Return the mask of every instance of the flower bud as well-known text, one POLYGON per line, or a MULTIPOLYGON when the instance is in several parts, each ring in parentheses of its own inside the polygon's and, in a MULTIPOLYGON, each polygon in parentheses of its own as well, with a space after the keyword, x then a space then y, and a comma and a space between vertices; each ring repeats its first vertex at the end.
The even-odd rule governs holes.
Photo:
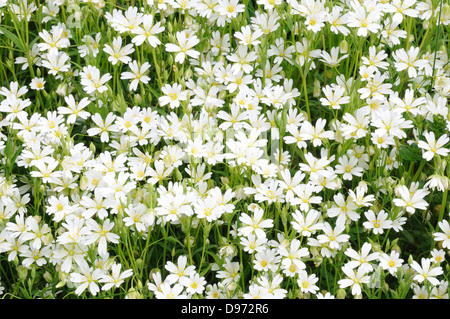
POLYGON ((238 252, 236 247, 230 244, 229 244, 222 246, 219 250, 219 256, 222 258, 232 258, 237 255, 237 251, 238 252))
POLYGON ((450 18, 450 7, 448 3, 447 3, 442 7, 441 14, 441 21, 448 21, 450 18))
POLYGON ((44 245, 48 246, 49 245, 53 242, 53 236, 51 232, 47 234, 43 237, 43 239, 44 245))
POLYGON ((67 284, 66 283, 65 281, 60 281, 60 283, 59 281, 55 287, 56 288, 58 289, 63 287, 67 284))
POLYGON ((143 298, 142 294, 137 291, 134 287, 133 287, 129 289, 127 295, 126 294, 125 299, 143 299, 143 298))
POLYGON ((16 267, 18 275, 20 279, 25 279, 28 275, 28 269, 22 265, 19 265, 16 267))
POLYGON ((340 288, 337 291, 336 295, 336 299, 345 299, 346 295, 346 291, 344 289, 340 288))
POLYGON ((137 93, 134 96, 134 100, 135 104, 139 105, 141 104, 143 99, 141 95, 137 93))
POLYGON ((340 42, 339 47, 341 53, 344 54, 348 53, 348 43, 345 39, 340 42))
POLYGON ((153 281, 154 275, 157 276, 158 272, 161 276, 161 270, 158 268, 154 268, 150 270, 149 275, 150 280, 153 281))
POLYGON ((191 237, 185 237, 184 240, 184 245, 186 246, 190 245, 188 246, 193 247, 195 243, 195 237, 193 236, 189 236, 191 237))
POLYGON ((48 271, 46 271, 43 276, 44 279, 47 283, 51 283, 53 279, 53 278, 50 272, 48 271))
POLYGON ((231 293, 235 291, 238 286, 236 282, 233 282, 229 283, 226 287, 227 291, 231 293))
POLYGON ((314 98, 315 96, 316 98, 321 96, 321 90, 320 81, 316 79, 317 80, 314 80, 313 94, 314 98))
POLYGON ((59 95, 62 96, 66 96, 67 94, 67 85, 63 83, 61 83, 57 88, 55 92, 59 95))
POLYGON ((320 265, 321 265, 323 261, 323 257, 319 254, 320 255, 316 255, 313 259, 315 267, 320 267, 320 265))
POLYGON ((138 189, 135 193, 134 197, 135 201, 139 203, 142 202, 142 201, 144 194, 142 190, 140 189, 138 189))
MULTIPOLYGON (((135 265, 138 269, 142 269, 144 265, 144 261, 140 258, 138 258, 137 260, 136 258, 135 265)), ((141 289, 142 287, 142 282, 139 279, 138 284, 138 288, 141 289), (141 285, 141 286, 139 286, 139 282, 141 285)))

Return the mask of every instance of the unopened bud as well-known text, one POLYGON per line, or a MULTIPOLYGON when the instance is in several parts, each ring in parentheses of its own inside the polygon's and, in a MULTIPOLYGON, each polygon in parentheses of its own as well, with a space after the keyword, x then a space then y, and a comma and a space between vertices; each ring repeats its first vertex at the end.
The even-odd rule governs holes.
POLYGON ((59 85, 56 90, 56 93, 61 96, 66 96, 67 94, 67 85, 63 83, 59 85))
POLYGON ((134 96, 134 100, 135 104, 139 105, 142 103, 142 99, 143 100, 141 95, 139 94, 135 94, 134 96))
POLYGON ((336 299, 345 299, 346 295, 346 291, 344 289, 340 288, 337 291, 336 295, 336 299))
POLYGON ((50 245, 53 241, 53 237, 52 233, 50 233, 46 234, 43 238, 43 241, 46 246, 50 245))
POLYGON ((344 54, 348 53, 348 43, 345 39, 340 42, 339 47, 341 53, 344 54))
POLYGON ((226 288, 230 293, 231 291, 231 293, 235 291, 238 285, 236 284, 238 283, 232 282, 228 284, 226 288))
POLYGON ((143 298, 142 294, 137 291, 134 287, 133 287, 129 289, 127 295, 126 294, 125 299, 143 299, 143 298))
POLYGON ((46 271, 43 276, 44 280, 48 283, 51 283, 53 279, 53 278, 50 272, 46 271))
POLYGON ((184 242, 185 246, 188 246, 193 247, 193 246, 195 243, 195 237, 191 236, 188 238, 189 237, 185 237, 184 242))
POLYGON ((25 279, 28 275, 28 269, 25 267, 21 265, 18 265, 16 268, 18 275, 20 279, 25 279))
POLYGON ((321 90, 320 81, 316 79, 315 81, 314 79, 313 95, 313 96, 317 98, 318 96, 319 98, 321 94, 321 90))

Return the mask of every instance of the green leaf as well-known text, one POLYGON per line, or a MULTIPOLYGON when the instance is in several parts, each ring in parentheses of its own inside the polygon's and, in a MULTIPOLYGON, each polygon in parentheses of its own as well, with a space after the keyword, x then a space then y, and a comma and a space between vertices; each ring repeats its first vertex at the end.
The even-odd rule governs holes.
POLYGON ((21 41, 18 37, 18 36, 13 33, 9 31, 3 27, 0 26, 0 31, 4 33, 8 39, 9 39, 23 52, 25 52, 23 45, 21 41))
POLYGON ((428 129, 434 133, 436 137, 437 138, 441 136, 446 130, 447 124, 446 119, 441 115, 434 115, 433 117, 433 121, 427 121, 428 123, 428 129))
POLYGON ((213 257, 215 261, 219 267, 223 267, 222 266, 224 262, 224 260, 216 254, 210 251, 206 251, 206 253, 213 257))
POLYGON ((422 159, 422 151, 418 146, 416 143, 414 143, 406 147, 405 145, 400 146, 400 150, 399 153, 403 160, 411 162, 420 162, 422 159))
POLYGON ((416 244, 413 236, 409 231, 405 230, 403 230, 403 234, 405 239, 411 244, 414 245, 416 244))
POLYGON ((212 268, 212 264, 210 262, 206 268, 201 271, 200 276, 203 276, 201 277, 205 276, 208 271, 212 268))
POLYGON ((167 239, 167 241, 175 243, 177 243, 182 246, 184 247, 184 244, 183 244, 176 238, 172 236, 168 236, 167 239))

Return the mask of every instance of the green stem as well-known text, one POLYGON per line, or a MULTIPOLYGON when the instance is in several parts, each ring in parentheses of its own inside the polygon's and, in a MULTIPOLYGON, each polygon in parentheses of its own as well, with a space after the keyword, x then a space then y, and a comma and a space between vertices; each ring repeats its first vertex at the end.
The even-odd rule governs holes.
POLYGON ((441 204, 440 212, 438 222, 436 225, 436 227, 435 231, 438 231, 439 225, 439 224, 443 219, 447 203, 448 188, 446 188, 443 194, 443 196, 441 204))
POLYGON ((420 164, 419 168, 418 169, 413 177, 412 182, 415 182, 419 177, 422 170, 426 163, 426 161, 422 161, 420 164))
POLYGON ((155 68, 157 75, 159 88, 161 89, 163 87, 161 78, 160 73, 160 67, 157 61, 156 53, 154 48, 153 47, 152 52, 153 60, 155 68))

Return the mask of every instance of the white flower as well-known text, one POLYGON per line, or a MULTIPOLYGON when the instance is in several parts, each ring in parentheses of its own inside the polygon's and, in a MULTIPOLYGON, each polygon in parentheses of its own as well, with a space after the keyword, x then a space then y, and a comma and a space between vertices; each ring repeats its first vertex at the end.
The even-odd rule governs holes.
POLYGON ((349 248, 345 251, 345 255, 353 259, 346 264, 347 265, 352 268, 362 267, 366 273, 367 273, 373 270, 373 266, 369 262, 376 260, 380 257, 378 252, 370 253, 372 249, 372 244, 365 242, 361 248, 360 253, 351 248, 349 248))
POLYGON ((133 270, 131 269, 126 270, 122 272, 121 271, 121 266, 122 266, 119 262, 119 264, 116 263, 112 265, 111 270, 111 275, 105 274, 100 278, 99 282, 103 283, 104 284, 102 288, 103 291, 108 290, 114 287, 117 288, 125 281, 125 279, 133 275, 133 270))
POLYGON ((119 130, 118 126, 114 124, 113 123, 116 118, 116 114, 115 116, 111 111, 107 116, 105 120, 103 120, 103 119, 99 113, 97 113, 91 116, 92 121, 98 126, 87 130, 88 136, 92 136, 100 134, 100 138, 101 142, 108 142, 109 140, 109 133, 112 132, 118 132, 119 130))
POLYGON ((36 90, 42 90, 44 89, 44 85, 46 82, 44 78, 40 78, 36 77, 32 79, 30 84, 30 88, 36 90))
POLYGON ((139 68, 137 61, 133 61, 128 64, 131 70, 131 72, 123 72, 121 75, 121 79, 130 79, 132 80, 128 88, 132 91, 136 91, 137 87, 139 83, 147 84, 150 80, 150 76, 149 78, 146 74, 145 76, 146 71, 150 68, 150 64, 147 62, 143 63, 139 68))
POLYGON ((380 266, 384 269, 389 271, 391 275, 395 275, 398 269, 402 266, 403 261, 404 260, 398 257, 400 257, 400 253, 393 250, 392 250, 390 254, 391 255, 389 255, 385 253, 381 254, 379 257, 380 266))
POLYGON ((433 285, 435 286, 439 284, 439 280, 435 277, 440 275, 443 274, 443 270, 441 266, 432 267, 430 268, 431 264, 431 260, 427 258, 422 258, 421 261, 421 265, 415 261, 413 260, 411 264, 411 266, 418 274, 413 277, 413 281, 414 280, 420 283, 424 281, 428 281, 433 285))
POLYGON ((363 214, 366 216, 367 221, 363 223, 363 226, 367 229, 368 229, 372 230, 374 234, 382 234, 384 231, 384 229, 388 229, 392 227, 392 221, 388 218, 388 214, 383 210, 379 211, 375 216, 375 213, 371 210, 369 210, 363 214))
POLYGON ((98 243, 98 251, 101 256, 107 255, 107 242, 118 243, 120 237, 116 234, 112 233, 111 231, 114 226, 114 222, 110 222, 107 218, 103 223, 103 225, 100 225, 94 220, 90 218, 86 220, 86 225, 91 232, 85 242, 86 245, 89 245, 93 243, 98 243))
POLYGON ((192 48, 201 41, 194 35, 187 35, 187 31, 178 31, 176 34, 177 44, 170 43, 166 44, 166 52, 178 52, 175 58, 175 62, 179 63, 183 63, 186 57, 189 56, 195 59, 199 57, 200 53, 192 48))
POLYGON ((361 284, 368 284, 370 281, 370 277, 365 275, 366 273, 366 269, 361 267, 354 269, 350 267, 347 264, 342 267, 342 271, 346 274, 347 278, 339 280, 338 283, 341 288, 351 287, 352 295, 360 295, 362 290, 361 289, 361 284))
POLYGON ((418 146, 424 150, 423 158, 429 161, 437 154, 444 157, 448 155, 450 149, 444 147, 450 140, 450 138, 445 134, 441 135, 437 141, 433 132, 423 132, 427 142, 420 140, 419 139, 418 146))
POLYGON ((324 223, 322 230, 325 233, 317 236, 317 240, 322 244, 326 244, 332 249, 339 249, 341 245, 347 242, 350 238, 350 236, 346 234, 342 234, 345 229, 345 225, 343 221, 339 220, 339 221, 333 229, 331 225, 327 222, 324 223))
POLYGON ((424 59, 418 59, 419 47, 415 47, 411 46, 407 52, 402 48, 393 52, 393 56, 395 61, 394 64, 397 71, 407 70, 409 78, 414 78, 418 75, 417 71, 426 68, 430 67, 428 60, 424 59))
POLYGON ((398 186, 397 190, 401 198, 394 198, 393 201, 395 205, 401 207, 405 207, 406 211, 412 214, 418 209, 425 210, 428 206, 428 204, 423 198, 430 193, 427 189, 417 189, 418 184, 414 183, 411 185, 411 189, 409 189, 404 185, 398 186))
POLYGON ((72 124, 76 122, 77 118, 82 118, 80 119, 86 120, 91 114, 83 109, 92 102, 86 97, 85 97, 79 101, 75 101, 75 97, 71 94, 68 96, 64 97, 65 102, 67 103, 67 107, 58 107, 58 113, 60 114, 69 115, 67 119, 67 124, 72 124))
POLYGON ((82 73, 80 71, 81 83, 83 88, 88 95, 95 92, 102 93, 108 90, 108 87, 104 84, 109 81, 112 77, 108 72, 101 77, 100 71, 97 67, 90 65, 83 67, 82 73))
POLYGON ((108 55, 109 53, 108 61, 109 61, 114 65, 118 63, 120 61, 124 63, 124 64, 128 64, 132 59, 127 55, 129 55, 134 52, 134 49, 132 44, 128 44, 123 47, 122 46, 122 39, 119 35, 118 37, 114 38, 112 43, 112 47, 108 45, 105 45, 104 50, 108 55))
POLYGON ((97 283, 104 275, 103 271, 98 268, 94 270, 93 268, 88 266, 87 262, 83 258, 78 264, 80 268, 80 273, 74 272, 70 274, 70 281, 78 285, 77 289, 75 291, 76 295, 81 295, 85 289, 89 289, 90 293, 95 296, 100 290, 100 289, 97 283))
POLYGON ((161 42, 155 35, 160 33, 164 31, 165 27, 161 26, 161 22, 159 21, 154 24, 154 18, 152 14, 147 14, 143 16, 143 21, 142 26, 138 26, 132 29, 131 33, 137 35, 131 41, 139 47, 146 39, 151 46, 155 48, 157 46, 161 44, 161 42))
POLYGON ((161 89, 165 95, 161 96, 158 100, 160 105, 163 106, 169 104, 170 108, 176 108, 180 106, 180 102, 186 100, 188 91, 183 89, 181 84, 174 83, 173 85, 167 84, 162 88, 161 89))
POLYGON ((354 176, 361 177, 364 171, 363 167, 358 166, 358 159, 355 157, 345 155, 339 158, 339 163, 340 164, 336 165, 335 172, 338 174, 343 174, 343 176, 342 176, 344 180, 352 180, 354 176))
POLYGON ((433 234, 435 241, 442 242, 442 247, 445 248, 450 249, 450 225, 448 221, 447 220, 443 220, 437 224, 439 225, 439 226, 442 232, 436 232, 433 234))
POLYGON ((319 279, 315 274, 307 275, 309 274, 305 271, 301 271, 298 277, 297 282, 298 285, 300 289, 303 293, 311 293, 316 294, 319 289, 319 287, 314 283, 317 283, 319 279))
POLYGON ((264 229, 273 227, 273 219, 263 219, 264 211, 259 207, 255 209, 255 210, 252 217, 245 213, 243 213, 239 218, 243 225, 238 230, 240 235, 244 236, 248 236, 254 232, 258 238, 265 238, 266 236, 264 229))

